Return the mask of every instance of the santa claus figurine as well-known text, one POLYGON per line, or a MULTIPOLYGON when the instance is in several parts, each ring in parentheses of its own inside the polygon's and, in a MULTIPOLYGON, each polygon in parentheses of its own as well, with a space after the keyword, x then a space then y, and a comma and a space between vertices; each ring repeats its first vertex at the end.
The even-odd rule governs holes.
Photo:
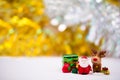
POLYGON ((88 58, 86 56, 82 56, 79 62, 78 69, 78 73, 81 74, 89 74, 89 73, 91 70, 91 66, 89 65, 88 58))

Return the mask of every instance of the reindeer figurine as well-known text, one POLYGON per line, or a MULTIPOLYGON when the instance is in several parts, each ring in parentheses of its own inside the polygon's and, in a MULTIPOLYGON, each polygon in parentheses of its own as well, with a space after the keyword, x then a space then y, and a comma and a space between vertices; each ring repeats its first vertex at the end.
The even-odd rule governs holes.
POLYGON ((93 65, 92 64, 93 72, 101 72, 101 66, 102 66, 101 62, 101 58, 105 57, 105 55, 106 51, 99 51, 99 52, 93 49, 91 49, 92 51, 92 56, 91 60, 93 65))

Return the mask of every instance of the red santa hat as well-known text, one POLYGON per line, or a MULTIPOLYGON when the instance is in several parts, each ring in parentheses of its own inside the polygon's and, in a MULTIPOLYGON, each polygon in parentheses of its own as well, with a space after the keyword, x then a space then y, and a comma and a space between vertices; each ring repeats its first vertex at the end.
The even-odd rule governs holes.
POLYGON ((86 59, 87 60, 88 59, 87 56, 82 56, 81 59, 86 59))

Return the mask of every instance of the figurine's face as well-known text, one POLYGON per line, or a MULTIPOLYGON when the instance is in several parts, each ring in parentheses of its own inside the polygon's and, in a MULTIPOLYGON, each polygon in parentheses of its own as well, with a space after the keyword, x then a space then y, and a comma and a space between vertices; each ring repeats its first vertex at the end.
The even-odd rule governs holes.
POLYGON ((80 62, 80 66, 83 67, 88 67, 89 63, 88 64, 88 59, 81 59, 80 62))
POLYGON ((101 63, 101 59, 97 56, 93 56, 95 57, 92 57, 92 63, 101 63))
POLYGON ((101 58, 105 57, 105 55, 106 51, 101 51, 99 52, 93 49, 92 50, 92 60, 91 58, 92 63, 95 63, 100 64, 101 62, 101 58))

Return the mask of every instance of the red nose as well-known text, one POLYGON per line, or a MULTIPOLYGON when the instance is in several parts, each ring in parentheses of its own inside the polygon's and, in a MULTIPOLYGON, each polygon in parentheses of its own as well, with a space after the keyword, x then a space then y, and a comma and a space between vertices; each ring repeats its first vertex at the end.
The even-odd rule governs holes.
POLYGON ((93 58, 93 61, 97 61, 97 58, 93 58))

